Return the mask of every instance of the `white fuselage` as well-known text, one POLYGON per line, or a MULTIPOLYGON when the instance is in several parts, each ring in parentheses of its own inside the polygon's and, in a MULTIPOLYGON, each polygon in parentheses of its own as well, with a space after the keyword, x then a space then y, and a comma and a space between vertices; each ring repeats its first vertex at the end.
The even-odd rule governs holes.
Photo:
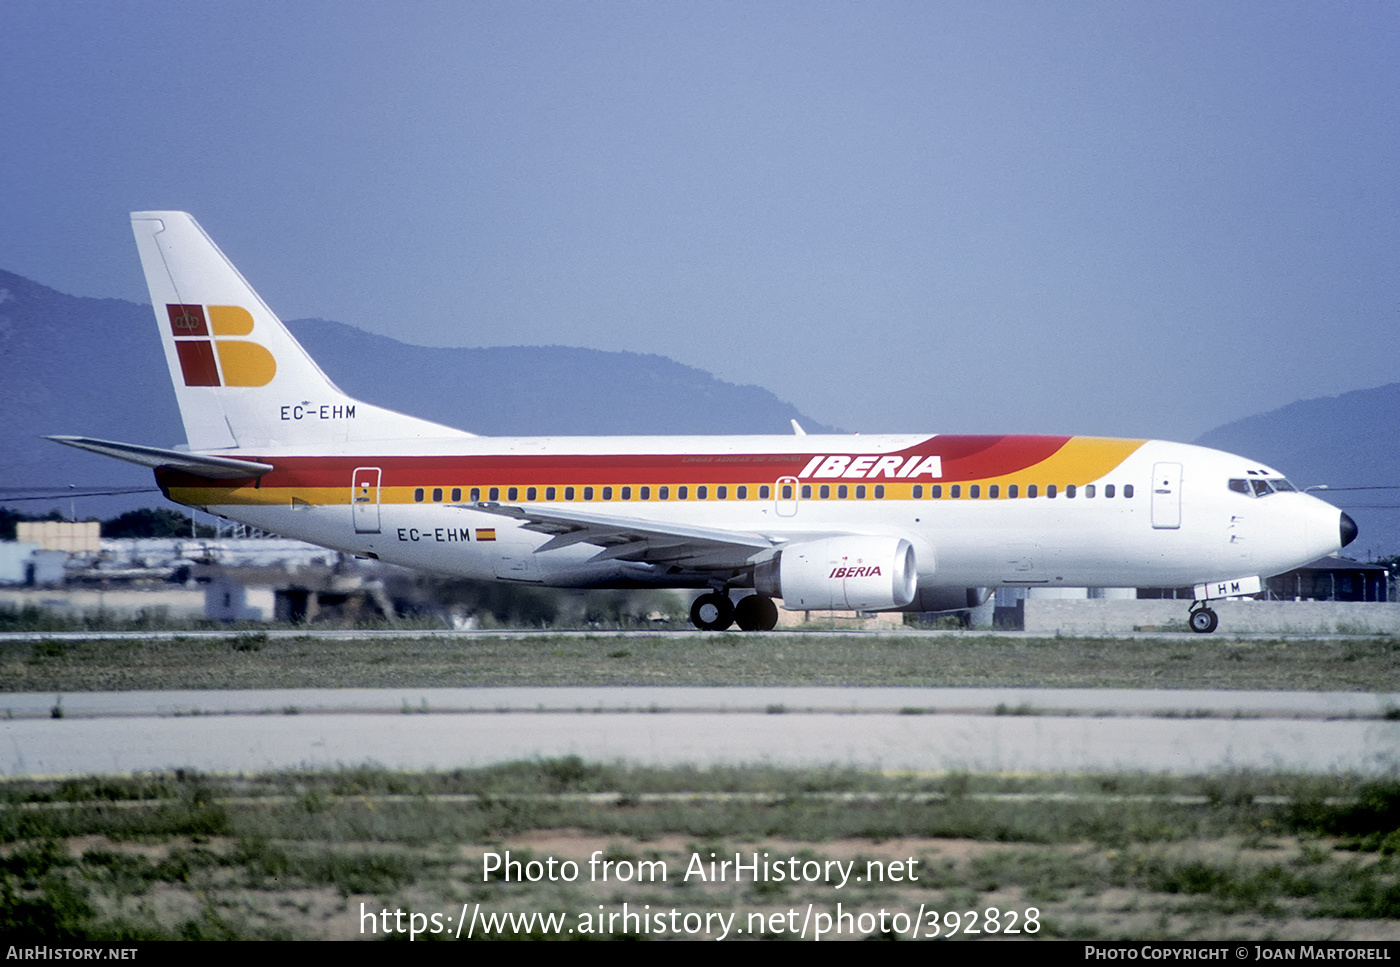
MULTIPOLYGON (((550 536, 478 507, 461 492, 455 500, 434 465, 450 459, 468 492, 473 461, 526 460, 513 503, 523 503, 526 482, 536 482, 535 510, 579 508, 666 528, 691 527, 764 535, 780 546, 832 535, 887 535, 905 538, 914 546, 919 586, 1179 586, 1249 575, 1272 575, 1337 550, 1339 511, 1317 498, 1293 490, 1258 496, 1230 489, 1229 481, 1273 473, 1241 457, 1189 445, 1147 440, 1095 478, 1072 481, 1031 465, 1004 467, 999 475, 963 476, 956 499, 946 476, 922 475, 920 497, 912 497, 912 484, 889 476, 799 477, 790 499, 780 499, 779 479, 796 476, 811 454, 937 449, 941 437, 811 437, 515 439, 483 438, 453 442, 449 452, 362 454, 352 459, 359 468, 384 464, 374 502, 374 525, 365 527, 366 507, 354 504, 349 472, 342 472, 344 493, 266 503, 206 503, 208 511, 277 533, 406 566, 471 577, 580 587, 641 584, 703 586, 706 558, 697 550, 693 566, 660 568, 644 562, 612 559, 593 562, 600 548, 586 541, 540 552, 550 536), (695 499, 695 483, 684 501, 674 493, 686 479, 683 460, 732 459, 726 479, 732 480, 726 498, 695 499), (560 500, 572 472, 568 465, 592 458, 620 462, 607 501, 600 482, 586 502, 579 483, 572 501, 560 500), (647 467, 651 499, 640 500, 640 482, 622 499, 630 475, 642 480, 636 459, 660 454, 671 465, 662 471, 647 467), (1021 480, 1014 499, 1004 483, 992 499, 986 479, 1021 480), (753 466, 756 453, 773 462, 781 452, 795 455, 790 465, 753 466), (871 494, 880 482, 909 492, 875 499, 871 494), (663 479, 672 480, 669 500, 656 499, 663 479), (746 500, 733 499, 739 480, 748 485, 746 500), (541 499, 548 481, 555 484, 555 501, 541 499), (772 484, 767 499, 757 497, 760 482, 772 484), (866 497, 855 499, 856 486, 866 487, 866 497)), ((255 456, 277 465, 285 457, 270 449, 255 456)), ((172 488, 174 498, 196 503, 202 497, 172 488)), ((956 470, 956 462, 945 459, 943 469, 956 470)))

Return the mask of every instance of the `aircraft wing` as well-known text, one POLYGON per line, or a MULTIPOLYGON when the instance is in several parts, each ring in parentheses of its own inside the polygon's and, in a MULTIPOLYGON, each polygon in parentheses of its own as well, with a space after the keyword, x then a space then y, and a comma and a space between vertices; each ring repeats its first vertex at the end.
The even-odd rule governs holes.
POLYGON ((683 524, 640 520, 574 509, 526 507, 488 502, 480 502, 462 506, 479 511, 525 521, 524 528, 553 536, 535 551, 541 553, 579 543, 597 545, 603 549, 590 560, 597 561, 613 559, 654 563, 682 563, 697 567, 742 567, 753 562, 754 557, 781 544, 783 540, 754 532, 743 532, 683 524))
POLYGON ((260 476, 274 469, 270 464, 224 457, 207 456, 172 450, 75 436, 46 436, 52 441, 155 469, 171 469, 210 479, 236 479, 260 476))

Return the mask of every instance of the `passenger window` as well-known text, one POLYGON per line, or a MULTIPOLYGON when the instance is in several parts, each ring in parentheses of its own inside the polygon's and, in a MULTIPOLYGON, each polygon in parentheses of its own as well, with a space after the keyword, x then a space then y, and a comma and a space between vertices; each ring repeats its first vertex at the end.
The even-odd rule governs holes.
POLYGON ((950 497, 954 499, 960 498, 961 494, 961 485, 952 485, 950 489, 950 497))
POLYGON ((1009 485, 1008 490, 1008 499, 1014 499, 1018 498, 1019 490, 1018 485, 1009 485))
POLYGON ((999 485, 990 485, 988 495, 989 499, 998 499, 999 495, 999 485))
POLYGON ((912 493, 912 497, 915 499, 921 499, 923 496, 923 485, 914 485, 912 493))
POLYGON ((1093 483, 1085 486, 1085 498, 1093 498, 1096 494, 1096 487, 1093 483))
POLYGON ((583 498, 585 501, 589 501, 593 500, 594 494, 594 488, 590 486, 583 488, 583 498))
POLYGON ((517 487, 509 487, 507 493, 507 499, 511 501, 517 500, 519 491, 517 487))
POLYGON ((688 496, 688 487, 683 485, 677 488, 677 500, 686 500, 688 496))
POLYGON ((432 492, 432 498, 433 502, 441 502, 443 497, 443 492, 442 488, 434 488, 432 492))
POLYGON ((546 488, 545 495, 546 493, 546 500, 551 501, 556 500, 556 488, 552 486, 546 488))
POLYGON ((812 495, 812 489, 810 484, 803 484, 801 491, 801 495, 803 499, 810 499, 812 495))
POLYGON ((621 488, 621 500, 631 500, 631 486, 625 486, 621 488))
POLYGON ((765 500, 770 497, 770 489, 768 485, 761 485, 759 489, 759 498, 765 500))
POLYGON ((527 501, 533 501, 537 499, 537 487, 529 487, 526 492, 526 497, 527 501))
POLYGON ((1066 486, 1066 497, 1071 499, 1075 497, 1077 490, 1076 485, 1070 485, 1066 486))
POLYGON ((866 489, 865 485, 857 485, 855 491, 855 497, 858 499, 864 499, 866 495, 866 489))
POLYGON ((727 486, 721 485, 717 487, 716 494, 716 499, 722 500, 727 499, 727 486))
POLYGON ((874 497, 878 499, 884 498, 885 494, 885 488, 883 484, 878 484, 874 486, 874 497))
POLYGON ((969 499, 980 499, 980 485, 971 485, 969 488, 969 499))
POLYGON ((640 488, 640 499, 645 501, 650 499, 650 486, 644 486, 640 488))
POLYGON ((849 495, 849 489, 847 485, 838 485, 837 494, 839 499, 846 499, 849 495))
POLYGON ((737 499, 742 500, 747 500, 747 487, 742 485, 737 488, 737 499))
POLYGON ((669 499, 669 486, 663 486, 659 488, 658 494, 658 498, 663 501, 669 499))
POLYGON ((602 499, 606 501, 612 499, 613 493, 613 488, 610 486, 606 486, 602 488, 602 499))
POLYGON ((425 493, 423 488, 416 488, 414 491, 414 498, 415 502, 422 502, 424 499, 425 493))
POLYGON ((781 489, 781 499, 788 500, 793 499, 793 487, 789 484, 784 484, 781 489))
POLYGON ((705 485, 701 485, 696 487, 696 500, 705 500, 708 496, 708 487, 705 485))
POLYGON ((481 493, 480 488, 472 488, 470 492, 470 500, 473 502, 479 502, 481 498, 481 493))
POLYGON ((943 491, 942 485, 933 485, 931 488, 931 497, 934 499, 942 499, 943 491))
POLYGON ((830 486, 824 484, 819 487, 818 495, 820 499, 828 499, 830 496, 830 486))
POLYGON ((571 486, 565 488, 564 495, 566 501, 571 501, 575 499, 575 488, 571 486))
POLYGON ((1129 484, 1124 486, 1123 491, 1123 497, 1127 499, 1134 497, 1134 489, 1133 485, 1129 484))
POLYGON ((453 488, 451 492, 451 499, 453 502, 457 502, 461 500, 461 488, 453 488))
POLYGON ((1038 485, 1028 485, 1027 490, 1027 498, 1035 498, 1038 494, 1038 485))
POLYGON ((1055 498, 1057 495, 1057 485, 1047 485, 1046 493, 1047 498, 1055 498))
POLYGON ((490 501, 498 501, 500 497, 500 492, 498 487, 489 488, 488 497, 490 501))
POLYGON ((1110 484, 1105 486, 1105 498, 1110 499, 1115 496, 1115 485, 1110 484))

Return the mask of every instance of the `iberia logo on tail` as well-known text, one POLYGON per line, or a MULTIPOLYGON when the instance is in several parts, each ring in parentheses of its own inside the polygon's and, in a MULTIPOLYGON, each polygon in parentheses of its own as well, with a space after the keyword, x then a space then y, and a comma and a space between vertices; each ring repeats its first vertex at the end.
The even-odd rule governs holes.
POLYGON ((276 374, 276 360, 264 346, 244 339, 228 338, 250 335, 254 326, 253 317, 245 308, 235 306, 168 304, 167 309, 184 380, 186 386, 201 386, 255 387, 267 385, 276 374))

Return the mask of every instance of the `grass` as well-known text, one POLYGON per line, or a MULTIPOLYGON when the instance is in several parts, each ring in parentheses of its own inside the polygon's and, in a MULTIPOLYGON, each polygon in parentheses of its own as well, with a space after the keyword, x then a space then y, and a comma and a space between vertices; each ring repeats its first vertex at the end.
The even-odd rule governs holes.
MULTIPOLYGON (((699 768, 646 769, 566 758, 424 775, 367 769, 227 777, 191 772, 0 783, 0 934, 20 940, 357 938, 365 935, 364 910, 429 915, 561 913, 572 923, 630 906, 691 914, 733 914, 754 931, 785 938, 782 914, 794 910, 933 911, 941 930, 1013 910, 1042 937, 1125 939, 1400 939, 1400 780, 1239 773, 1211 777, 892 775, 853 769, 699 768), (696 857, 766 854, 778 860, 891 864, 917 860, 918 880, 835 886, 826 881, 692 882, 675 878, 696 857), (572 860, 586 870, 590 857, 665 863, 676 874, 665 883, 483 880, 483 853, 509 849, 514 858, 572 860)), ((1045 638, 954 632, 935 634, 649 635, 631 638, 562 635, 315 639, 241 630, 216 638, 0 642, 0 690, 52 693, 60 715, 63 692, 130 689, 555 685, 849 685, 1125 687, 1400 691, 1400 640, 1045 638)), ((535 921, 494 921, 491 936, 556 936, 535 921)))
POLYGON ((0 641, 0 691, 46 692, 166 689, 580 685, 780 685, 954 686, 1175 688, 1400 691, 1400 639, 1385 637, 1348 639, 1068 638, 950 632, 933 635, 808 633, 757 636, 737 634, 654 634, 620 639, 603 635, 464 636, 327 639, 234 632, 219 638, 174 637, 127 640, 0 641))
POLYGON ((900 776, 849 769, 791 770, 761 767, 651 769, 589 764, 573 758, 415 775, 371 769, 229 777, 179 773, 55 782, 11 781, 0 784, 0 932, 13 939, 354 938, 365 932, 364 910, 449 915, 478 903, 482 912, 559 912, 571 923, 620 908, 734 913, 742 924, 770 917, 793 909, 880 911, 985 917, 1035 909, 1036 936, 1052 938, 1400 939, 1400 846, 1395 833, 1400 781, 1248 774, 1191 778, 1132 775, 1060 777, 900 776), (798 879, 686 877, 685 872, 737 853, 816 871, 798 879), (485 853, 508 851, 520 864, 575 863, 573 880, 536 875, 534 883, 483 877, 485 853), (593 856, 633 869, 666 870, 666 878, 589 874, 593 856), (852 872, 891 871, 897 875, 841 882, 829 864, 852 864, 852 872))

